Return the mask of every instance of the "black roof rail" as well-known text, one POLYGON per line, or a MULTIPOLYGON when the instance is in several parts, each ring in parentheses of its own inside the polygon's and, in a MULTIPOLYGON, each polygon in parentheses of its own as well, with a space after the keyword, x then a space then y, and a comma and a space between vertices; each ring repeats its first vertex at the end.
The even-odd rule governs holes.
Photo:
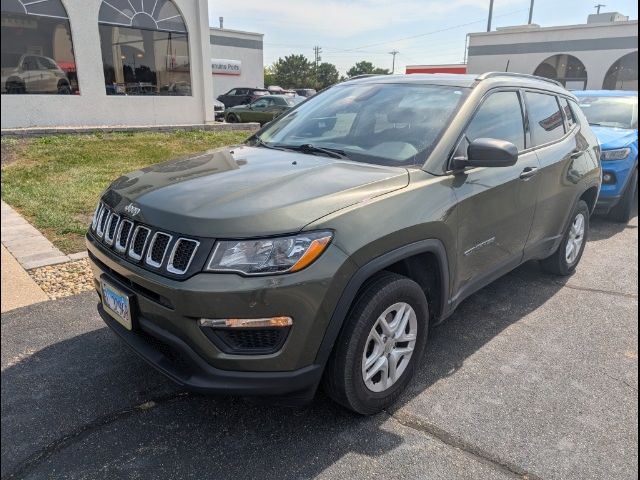
POLYGON ((361 75, 356 75, 352 77, 347 78, 346 81, 363 78, 378 76, 389 75, 387 74, 359 74, 361 75))
POLYGON ((510 77, 521 78, 525 79, 542 81, 553 84, 557 86, 564 87, 561 83, 555 80, 544 77, 534 75, 512 72, 487 72, 480 75, 475 80, 481 81, 489 78, 505 76, 510 77))

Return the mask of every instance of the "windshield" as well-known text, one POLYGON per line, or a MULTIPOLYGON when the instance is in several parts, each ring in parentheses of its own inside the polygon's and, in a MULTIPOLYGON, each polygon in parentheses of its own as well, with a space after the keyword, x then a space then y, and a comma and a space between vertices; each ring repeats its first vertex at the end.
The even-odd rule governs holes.
POLYGON ((578 98, 579 104, 588 120, 591 125, 595 125, 609 127, 615 127, 629 129, 637 128, 637 98, 631 97, 610 97, 582 96, 578 98))
MULTIPOLYGON (((465 88, 431 85, 399 84, 368 84, 346 84, 333 87, 311 98, 292 111, 273 122, 258 137, 259 143, 267 146, 283 148, 297 148, 308 145, 337 151, 350 160, 386 165, 422 165, 430 151, 467 95, 469 90, 465 88)), ((305 152, 319 152, 305 148, 305 152)))

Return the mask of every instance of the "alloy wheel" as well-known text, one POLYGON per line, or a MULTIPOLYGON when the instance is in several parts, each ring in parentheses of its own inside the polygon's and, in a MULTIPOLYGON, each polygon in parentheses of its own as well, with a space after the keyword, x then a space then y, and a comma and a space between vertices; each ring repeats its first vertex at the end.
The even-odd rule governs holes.
POLYGON ((414 350, 418 331, 418 324, 415 311, 408 303, 400 302, 389 306, 378 318, 374 324, 368 336, 362 358, 362 377, 367 388, 374 392, 382 392, 393 386, 400 378, 408 366, 414 350))
POLYGON ((583 213, 579 213, 575 218, 570 229, 569 236, 566 247, 565 256, 568 265, 572 265, 579 256, 583 242, 584 242, 585 228, 586 221, 583 213))

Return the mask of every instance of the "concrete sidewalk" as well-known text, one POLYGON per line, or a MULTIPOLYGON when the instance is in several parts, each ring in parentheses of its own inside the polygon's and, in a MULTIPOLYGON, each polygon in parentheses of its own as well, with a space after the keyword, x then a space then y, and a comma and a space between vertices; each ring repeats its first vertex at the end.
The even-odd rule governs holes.
POLYGON ((31 278, 4 246, 1 246, 1 289, 0 293, 1 301, 1 312, 3 313, 13 309, 48 300, 47 296, 44 292, 31 278))

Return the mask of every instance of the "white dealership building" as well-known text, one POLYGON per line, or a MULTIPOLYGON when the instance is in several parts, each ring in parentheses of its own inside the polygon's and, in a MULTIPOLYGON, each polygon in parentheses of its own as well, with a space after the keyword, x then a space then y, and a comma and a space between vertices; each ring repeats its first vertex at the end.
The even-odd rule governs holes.
POLYGON ((626 16, 614 12, 590 15, 586 24, 549 27, 529 25, 500 28, 495 31, 469 34, 467 65, 467 73, 481 73, 489 71, 507 71, 539 75, 558 80, 570 89, 613 89, 638 90, 638 22, 629 20, 626 16))
POLYGON ((263 86, 262 35, 209 27, 208 0, 1 0, 1 55, 2 59, 1 100, 1 122, 3 130, 25 127, 72 127, 206 124, 214 121, 213 99, 233 86, 263 86), (219 67, 224 63, 229 70, 223 73, 219 67))

